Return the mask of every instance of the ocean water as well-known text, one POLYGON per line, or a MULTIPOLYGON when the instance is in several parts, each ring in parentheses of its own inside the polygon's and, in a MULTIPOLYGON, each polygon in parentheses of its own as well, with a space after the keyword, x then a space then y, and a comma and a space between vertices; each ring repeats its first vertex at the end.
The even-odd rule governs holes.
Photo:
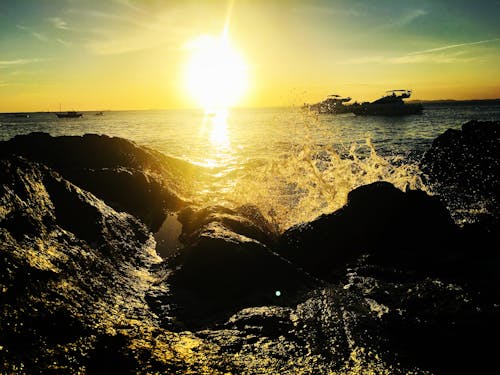
POLYGON ((183 193, 198 206, 218 204, 234 207, 244 204, 254 204, 279 228, 283 230, 296 223, 313 219, 322 213, 331 212, 345 203, 348 192, 358 186, 378 180, 390 181, 400 188, 419 188, 432 193, 431 189, 423 184, 417 164, 420 157, 431 145, 435 138, 449 128, 459 129, 468 120, 500 120, 500 103, 487 104, 468 103, 462 104, 429 104, 424 106, 423 114, 400 117, 359 117, 352 114, 330 115, 312 113, 299 108, 237 109, 208 115, 198 110, 138 111, 106 111, 103 116, 96 116, 94 112, 84 112, 83 118, 59 119, 52 113, 31 113, 28 119, 0 113, 0 140, 6 140, 16 135, 34 132, 46 132, 54 136, 94 133, 127 138, 141 145, 151 147, 169 156, 184 160, 197 166, 198 173, 182 177, 188 181, 183 193))

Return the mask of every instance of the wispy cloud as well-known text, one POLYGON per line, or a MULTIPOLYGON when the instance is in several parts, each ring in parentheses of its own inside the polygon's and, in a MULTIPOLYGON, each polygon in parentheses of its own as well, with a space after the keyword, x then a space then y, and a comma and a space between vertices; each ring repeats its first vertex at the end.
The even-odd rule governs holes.
POLYGON ((33 37, 34 37, 39 40, 43 42, 47 42, 48 40, 48 36, 47 38, 44 34, 36 32, 34 32, 32 33, 33 37))
POLYGON ((47 61, 49 60, 45 58, 21 58, 23 59, 5 60, 0 60, 0 67, 5 66, 9 66, 24 65, 38 62, 47 61))
POLYGON ((460 62, 462 63, 476 61, 480 59, 480 57, 472 56, 466 52, 461 51, 453 53, 423 54, 409 54, 397 57, 388 58, 385 62, 392 64, 413 64, 424 63, 443 64, 447 64, 460 62))
POLYGON ((73 45, 73 43, 60 38, 57 38, 56 41, 61 44, 67 47, 69 47, 73 45))
POLYGON ((69 28, 68 23, 61 18, 59 17, 54 17, 46 19, 56 28, 62 30, 69 30, 69 28))
POLYGON ((34 37, 40 41, 45 42, 49 41, 48 40, 47 36, 46 36, 43 34, 35 31, 28 27, 21 25, 17 25, 16 27, 21 30, 25 31, 29 33, 34 37))
POLYGON ((129 0, 113 0, 114 2, 119 4, 137 13, 144 14, 148 14, 148 12, 134 4, 129 0))
POLYGON ((479 60, 481 56, 472 55, 470 50, 462 49, 464 48, 476 45, 498 42, 500 38, 496 38, 494 39, 484 40, 473 42, 455 44, 451 44, 439 47, 411 52, 400 56, 381 56, 381 55, 356 58, 340 62, 340 64, 411 64, 424 63, 445 64, 461 62, 470 62, 479 60), (455 50, 461 48, 461 50, 455 50))
POLYGON ((101 55, 109 55, 120 54, 144 50, 160 46, 160 45, 171 44, 174 39, 168 40, 164 38, 159 38, 157 33, 145 32, 127 36, 123 35, 116 36, 115 38, 109 37, 106 39, 90 40, 85 43, 85 46, 93 53, 101 55))
POLYGON ((151 19, 149 19, 149 22, 141 22, 135 17, 129 16, 113 13, 95 10, 70 9, 67 12, 71 14, 77 14, 82 17, 96 18, 109 21, 115 21, 124 24, 129 24, 143 28, 149 28, 151 24, 151 19))
POLYGON ((415 20, 419 18, 428 14, 428 12, 422 9, 415 9, 411 10, 407 13, 403 15, 391 25, 395 26, 403 26, 411 23, 415 20))
POLYGON ((337 7, 331 6, 307 5, 302 5, 299 7, 295 7, 290 10, 294 13, 314 13, 324 15, 332 15, 353 16, 357 16, 361 14, 353 9, 345 9, 337 7))
POLYGON ((385 56, 370 56, 351 59, 339 62, 339 64, 344 65, 380 64, 390 64, 394 65, 403 64, 417 64, 422 63, 443 64, 477 61, 480 57, 470 56, 466 56, 465 53, 459 52, 460 53, 444 54, 446 53, 434 54, 425 54, 413 55, 405 54, 407 55, 389 57, 385 56))
POLYGON ((469 46, 481 44, 497 42, 500 41, 500 38, 494 38, 496 39, 491 39, 473 42, 462 43, 458 44, 452 44, 434 48, 408 53, 408 55, 415 55, 426 54, 441 51, 452 49, 469 46))
POLYGON ((106 29, 98 28, 85 29, 85 33, 90 35, 84 43, 85 47, 93 53, 103 55, 120 54, 149 49, 160 46, 167 48, 177 48, 180 40, 184 40, 187 33, 187 29, 181 25, 186 18, 175 9, 171 9, 167 12, 157 13, 146 13, 141 9, 136 7, 125 0, 114 0, 131 9, 134 11, 134 15, 127 13, 122 14, 91 10, 71 9, 67 12, 78 14, 82 17, 98 19, 106 21, 106 29))
POLYGON ((395 28, 399 28, 410 24, 417 19, 424 16, 428 14, 428 12, 422 9, 412 9, 401 15, 391 20, 386 23, 378 25, 370 30, 370 33, 378 32, 386 30, 390 30, 395 28))

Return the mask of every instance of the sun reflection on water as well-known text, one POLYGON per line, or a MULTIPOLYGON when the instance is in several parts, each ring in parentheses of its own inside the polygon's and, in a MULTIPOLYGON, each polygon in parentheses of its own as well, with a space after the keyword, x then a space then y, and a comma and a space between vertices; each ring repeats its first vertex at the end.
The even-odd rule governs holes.
POLYGON ((226 166, 234 159, 233 150, 231 146, 230 138, 228 128, 229 111, 226 109, 220 109, 205 113, 201 130, 201 142, 207 142, 207 146, 206 148, 207 154, 203 159, 203 165, 210 168, 214 168, 226 166))
POLYGON ((199 165, 207 169, 204 177, 198 176, 198 190, 196 194, 196 201, 205 205, 218 204, 223 204, 224 198, 234 189, 235 179, 231 176, 234 171, 240 167, 241 148, 232 146, 231 132, 235 130, 230 127, 230 113, 228 109, 205 111, 200 129, 199 138, 200 146, 202 144, 199 165))
POLYGON ((225 110, 218 110, 211 114, 209 116, 210 135, 209 138, 212 145, 216 148, 220 150, 225 150, 230 149, 230 142, 228 132, 228 118, 229 114, 228 110, 224 109, 225 110))

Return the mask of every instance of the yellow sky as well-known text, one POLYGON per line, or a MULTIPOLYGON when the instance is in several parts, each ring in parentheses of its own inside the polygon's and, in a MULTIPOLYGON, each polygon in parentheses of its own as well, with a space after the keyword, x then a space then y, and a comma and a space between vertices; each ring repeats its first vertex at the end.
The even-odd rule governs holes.
MULTIPOLYGON (((244 107, 286 106, 318 101, 330 94, 349 96, 358 101, 373 100, 389 89, 413 89, 413 99, 469 99, 500 98, 500 76, 498 65, 500 54, 500 30, 496 19, 498 4, 491 0, 473 8, 467 2, 457 0, 451 9, 446 1, 401 2, 388 0, 381 2, 361 1, 248 1, 234 1, 230 14, 229 35, 232 45, 246 63, 249 88, 236 105, 244 107)), ((227 20, 229 1, 219 1, 166 3, 162 1, 130 1, 124 0, 75 2, 67 0, 17 2, 13 0, 5 0, 0 7, 0 93, 0 112, 29 111, 57 111, 60 104, 64 110, 147 109, 190 108, 199 105, 188 92, 184 74, 191 55, 188 42, 202 35, 221 35, 227 20)))

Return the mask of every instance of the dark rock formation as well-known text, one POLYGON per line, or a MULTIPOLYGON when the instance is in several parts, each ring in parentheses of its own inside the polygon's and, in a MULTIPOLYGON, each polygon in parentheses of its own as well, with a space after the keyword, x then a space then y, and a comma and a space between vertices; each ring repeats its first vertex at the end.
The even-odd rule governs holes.
POLYGON ((181 252, 167 263, 174 271, 168 280, 182 310, 181 316, 192 324, 196 324, 193 320, 197 320, 197 324, 203 324, 212 315, 231 312, 240 307, 270 304, 286 304, 296 300, 300 293, 318 283, 287 261, 271 251, 277 240, 277 234, 273 232, 271 226, 254 206, 242 206, 236 210, 220 207, 211 207, 196 211, 190 208, 181 211, 178 217, 184 226, 181 238, 185 245, 181 252))
POLYGON ((153 237, 143 221, 153 228, 165 210, 177 209, 183 202, 177 200, 177 175, 186 170, 181 164, 125 140, 102 136, 56 137, 41 134, 19 137, 0 145, 0 373, 152 373, 223 374, 302 373, 306 374, 347 373, 487 373, 496 354, 495 342, 500 328, 500 253, 490 242, 496 232, 482 222, 463 227, 455 225, 438 197, 415 191, 402 192, 384 181, 360 187, 349 194, 347 205, 337 211, 289 229, 281 237, 254 206, 231 209, 222 207, 186 208, 176 215, 183 226, 181 238, 184 247, 163 262, 155 253, 153 237), (136 214, 141 220, 125 212, 118 212, 111 207, 136 214))
MULTIPOLYGON (((470 121, 462 125, 462 130, 450 129, 435 139, 431 147, 424 155, 419 166, 425 174, 428 181, 443 198, 448 205, 459 212, 464 212, 464 208, 470 207, 474 209, 485 211, 491 216, 489 225, 496 225, 498 230, 500 219, 500 121, 470 121)), ((463 219, 475 221, 474 214, 463 219)), ((485 221, 484 217, 478 219, 485 221)))
MULTIPOLYGON (((500 316, 500 278, 494 270, 500 268, 500 252, 487 243, 493 236, 486 237, 483 226, 461 228, 454 223, 438 196, 431 197, 421 191, 402 192, 390 184, 380 182, 357 188, 349 194, 347 204, 339 210, 310 222, 292 227, 283 234, 280 253, 312 274, 339 283, 322 290, 308 300, 298 305, 292 314, 297 320, 293 330, 296 340, 301 340, 319 355, 334 358, 333 363, 345 361, 361 348, 377 352, 377 357, 387 364, 399 363, 398 368, 413 368, 428 369, 433 373, 483 372, 489 365, 472 358, 495 356, 494 349, 489 343, 495 341, 500 328, 499 320, 500 316), (462 361, 455 361, 458 353, 462 361)), ((342 371, 337 367, 329 367, 330 371, 342 371)), ((377 366, 372 357, 368 363, 377 366)), ((390 368, 391 374, 399 369, 390 368)))
MULTIPOLYGON (((468 272, 452 278, 417 274, 410 272, 406 268, 381 265, 364 256, 348 270, 342 282, 344 295, 340 304, 353 313, 348 324, 354 338, 360 347, 376 347, 381 357, 390 363, 399 362, 403 367, 416 365, 437 374, 446 373, 466 373, 487 372, 490 365, 476 358, 490 358, 495 356, 494 342, 500 330, 499 285, 493 278, 489 279, 490 286, 477 289, 468 272), (366 310, 360 309, 363 304, 366 310)), ((460 260, 472 268, 478 256, 471 248, 469 254, 460 260)), ((456 264, 452 262, 443 266, 454 268, 456 264)))
POLYGON ((32 373, 51 368, 66 372, 76 372, 78 368, 84 368, 98 351, 98 337, 111 337, 118 326, 131 326, 136 319, 154 327, 156 318, 149 310, 145 300, 145 292, 151 285, 150 266, 161 261, 154 251, 154 243, 145 226, 131 215, 116 212, 95 197, 65 180, 61 176, 45 167, 17 157, 0 160, 0 289, 1 296, 0 313, 0 369, 9 373, 18 371, 32 373), (67 352, 59 350, 62 345, 67 352))
POLYGON ((231 231, 252 239, 272 248, 276 246, 278 242, 279 234, 275 228, 267 221, 257 207, 250 205, 245 205, 235 209, 231 209, 220 206, 212 206, 204 208, 198 211, 192 207, 188 207, 179 212, 178 219, 183 224, 183 229, 181 237, 184 243, 191 243, 195 241, 200 229, 213 222, 217 222, 231 231))
MULTIPOLYGON (((461 130, 449 129, 435 139, 431 147, 424 155, 420 163, 420 167, 429 186, 439 194, 441 200, 449 207, 455 218, 461 225, 460 241, 454 252, 459 253, 461 249, 463 255, 450 260, 447 268, 453 272, 453 278, 467 284, 468 292, 477 296, 482 305, 478 310, 487 316, 482 319, 488 322, 485 326, 476 321, 472 325, 469 315, 461 316, 457 314, 453 319, 463 319, 461 323, 466 331, 462 337, 475 334, 485 336, 491 332, 486 326, 491 323, 493 331, 498 332, 498 325, 490 320, 499 318, 498 309, 489 310, 489 306, 498 306, 500 279, 498 271, 500 264, 500 255, 497 244, 500 240, 500 121, 470 121, 462 125, 461 130)), ((474 349, 487 351, 491 348, 487 345, 480 345, 474 349)), ((484 338, 476 337, 469 340, 476 342, 487 342, 484 338)), ((457 348, 457 353, 464 349, 457 348)))
POLYGON ((434 266, 448 250, 453 248, 453 241, 458 229, 451 219, 448 212, 437 198, 428 196, 423 191, 411 191, 403 192, 387 182, 378 182, 355 189, 349 193, 347 204, 336 212, 321 216, 312 222, 297 225, 287 230, 282 237, 282 243, 279 251, 284 257, 301 266, 310 273, 327 279, 332 271, 345 268, 347 263, 354 260, 362 254, 372 254, 385 262, 401 264, 414 268, 434 266))
POLYGON ((165 218, 166 212, 176 210, 183 206, 184 202, 180 197, 183 191, 181 176, 194 167, 179 160, 167 157, 156 151, 144 147, 140 147, 130 141, 120 138, 103 135, 89 134, 82 136, 67 136, 53 137, 45 133, 33 133, 26 135, 19 135, 8 141, 0 142, 0 154, 8 155, 17 154, 42 163, 57 171, 66 179, 91 192, 116 210, 128 212, 139 218, 154 231, 158 229, 165 218))

